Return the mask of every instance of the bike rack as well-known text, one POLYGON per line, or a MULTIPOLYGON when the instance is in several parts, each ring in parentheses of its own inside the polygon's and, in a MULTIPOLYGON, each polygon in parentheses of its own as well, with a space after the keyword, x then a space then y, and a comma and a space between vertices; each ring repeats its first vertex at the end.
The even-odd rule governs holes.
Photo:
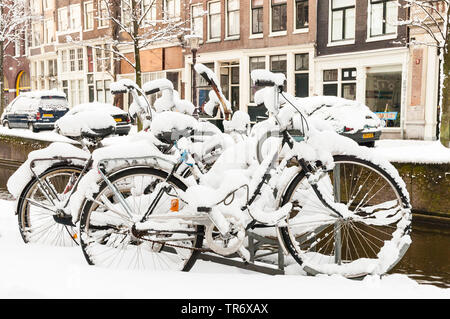
POLYGON ((285 274, 284 268, 285 266, 285 260, 283 250, 279 245, 278 240, 259 235, 253 232, 247 231, 248 244, 247 249, 250 253, 250 262, 244 262, 239 255, 235 254, 225 257, 211 253, 201 253, 198 258, 205 261, 209 261, 225 265, 266 274, 271 275, 281 275, 285 274), (277 254, 277 263, 271 263, 268 261, 260 258, 277 254), (262 253, 258 255, 258 251, 262 251, 262 253))

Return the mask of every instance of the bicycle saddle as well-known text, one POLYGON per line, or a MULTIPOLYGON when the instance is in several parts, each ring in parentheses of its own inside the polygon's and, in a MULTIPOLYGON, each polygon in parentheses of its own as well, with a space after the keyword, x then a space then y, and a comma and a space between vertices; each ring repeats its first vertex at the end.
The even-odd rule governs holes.
POLYGON ((80 137, 89 139, 93 140, 102 139, 110 135, 115 133, 116 127, 114 126, 108 126, 108 127, 100 129, 94 129, 96 128, 90 129, 82 129, 80 133, 80 137))

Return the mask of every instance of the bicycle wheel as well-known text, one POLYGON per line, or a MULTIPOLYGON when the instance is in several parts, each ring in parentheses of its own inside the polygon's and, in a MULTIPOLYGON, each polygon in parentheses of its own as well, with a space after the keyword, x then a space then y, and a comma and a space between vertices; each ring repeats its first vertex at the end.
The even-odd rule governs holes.
POLYGON ((25 243, 35 243, 59 246, 72 246, 77 245, 76 227, 55 221, 56 210, 59 202, 65 199, 69 190, 71 183, 80 176, 82 169, 75 166, 58 166, 47 170, 39 176, 41 183, 38 179, 33 178, 24 190, 19 198, 17 207, 19 230, 25 243), (44 187, 46 192, 50 195, 49 197, 44 194, 44 187))
POLYGON ((304 173, 300 172, 289 185, 282 200, 282 205, 290 202, 294 205, 285 226, 279 229, 285 245, 294 258, 308 274, 339 274, 349 278, 363 277, 369 274, 382 274, 390 270, 401 258, 409 247, 410 239, 409 235, 411 215, 408 197, 393 177, 380 167, 368 161, 352 156, 340 155, 334 157, 335 169, 319 182, 322 190, 326 189, 330 200, 346 205, 351 214, 344 219, 325 207, 311 188, 304 173))
POLYGON ((178 210, 172 212, 173 202, 177 197, 177 191, 186 190, 187 186, 175 177, 169 178, 170 194, 165 193, 157 202, 152 214, 169 216, 167 220, 163 218, 158 229, 147 230, 137 235, 133 230, 133 225, 140 220, 153 202, 157 194, 158 184, 165 181, 168 175, 166 172, 151 168, 140 167, 127 169, 111 176, 109 180, 120 193, 133 212, 133 216, 128 216, 118 197, 103 181, 100 185, 98 193, 93 195, 93 200, 87 200, 82 207, 82 214, 80 220, 80 242, 85 258, 89 264, 104 267, 134 269, 169 270, 180 270, 187 271, 191 269, 199 252, 193 248, 201 248, 204 234, 203 226, 192 225, 187 222, 179 223, 174 219, 170 219, 177 230, 164 228, 168 220, 179 214, 178 209, 182 209, 183 205, 181 201, 177 201, 178 210))

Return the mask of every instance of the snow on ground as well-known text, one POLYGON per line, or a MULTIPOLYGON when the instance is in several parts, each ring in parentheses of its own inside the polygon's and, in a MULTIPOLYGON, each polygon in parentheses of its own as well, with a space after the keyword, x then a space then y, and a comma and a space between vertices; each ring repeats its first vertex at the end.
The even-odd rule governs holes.
POLYGON ((450 149, 445 147, 438 141, 405 140, 380 140, 375 142, 375 152, 381 156, 392 162, 415 163, 427 163, 431 164, 450 163, 450 149))
POLYGON ((56 298, 67 299, 90 298, 147 298, 170 299, 174 298, 207 299, 225 298, 282 299, 336 299, 348 298, 357 299, 376 298, 391 299, 418 298, 422 299, 435 298, 450 298, 450 290, 428 285, 421 285, 404 275, 393 274, 382 278, 369 277, 361 281, 348 280, 338 276, 309 277, 297 275, 271 276, 204 261, 198 261, 190 273, 176 272, 152 272, 105 269, 87 265, 79 247, 67 248, 24 244, 19 234, 16 217, 13 213, 13 201, 0 200, 0 298, 56 298))

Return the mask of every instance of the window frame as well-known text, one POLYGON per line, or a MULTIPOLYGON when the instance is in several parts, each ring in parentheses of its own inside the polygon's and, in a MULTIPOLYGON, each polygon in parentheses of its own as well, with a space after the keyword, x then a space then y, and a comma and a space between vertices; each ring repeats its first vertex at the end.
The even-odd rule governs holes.
POLYGON ((200 8, 201 11, 204 12, 203 7, 203 3, 194 3, 196 4, 192 4, 190 9, 191 13, 191 28, 197 36, 200 36, 201 38, 200 42, 203 42, 204 24, 204 18, 203 20, 204 14, 199 15, 195 15, 194 13, 194 9, 195 7, 200 8), (199 21, 201 21, 201 34, 198 34, 194 31, 198 28, 194 27, 196 26, 195 20, 197 19, 199 21))
POLYGON ((94 2, 92 1, 88 1, 83 3, 84 14, 83 15, 83 30, 86 31, 90 31, 94 29, 94 11, 95 13, 94 2), (91 21, 92 25, 89 29, 88 25, 88 22, 91 21), (90 5, 92 6, 92 10, 88 10, 88 6, 90 5), (89 19, 90 17, 91 15, 91 19, 89 19))
POLYGON ((270 0, 270 33, 273 34, 286 33, 287 31, 287 0, 285 0, 281 3, 278 3, 274 4, 274 0, 270 0), (286 19, 284 22, 284 29, 274 30, 273 18, 274 14, 274 8, 279 8, 283 7, 284 5, 286 19))
POLYGON ((309 29, 309 0, 294 0, 294 31, 298 31, 305 32, 309 29), (305 2, 308 8, 308 14, 306 23, 304 26, 300 27, 297 26, 298 8, 297 3, 300 2, 305 2))
POLYGON ((296 78, 297 74, 306 74, 308 78, 308 86, 307 90, 308 94, 307 96, 309 96, 310 76, 310 52, 297 52, 299 53, 294 53, 294 94, 296 97, 300 97, 297 95, 296 88, 296 78), (306 68, 297 69, 297 56, 298 56, 301 55, 306 56, 307 66, 306 68))
POLYGON ((233 0, 231 1, 235 1, 239 4, 237 9, 230 10, 229 7, 230 0, 226 0, 225 3, 225 12, 226 32, 226 39, 229 38, 239 38, 240 36, 240 1, 233 0), (229 17, 230 19, 230 13, 235 14, 236 14, 237 11, 238 19, 238 24, 239 24, 237 33, 233 34, 230 34, 230 22, 229 17))
MULTIPOLYGON (((386 39, 396 38, 398 33, 398 26, 395 26, 395 32, 386 33, 386 27, 388 23, 387 20, 387 6, 388 2, 396 2, 393 0, 368 0, 368 12, 367 31, 368 29, 367 36, 367 40, 371 40, 374 41, 386 39), (382 30, 382 34, 372 35, 372 11, 373 5, 383 3, 383 9, 382 30)), ((396 13, 398 19, 398 7, 396 13)))
POLYGON ((251 0, 250 3, 250 16, 251 26, 250 31, 251 35, 262 35, 264 31, 264 17, 261 18, 263 18, 261 24, 261 30, 256 32, 254 30, 254 11, 261 11, 263 17, 264 11, 264 1, 260 1, 263 3, 260 5, 254 6, 253 1, 254 0, 251 0))
POLYGON ((207 37, 208 41, 214 42, 215 41, 220 41, 222 37, 221 18, 222 9, 221 5, 221 1, 211 1, 207 3, 208 12, 208 16, 207 37), (213 15, 216 19, 218 17, 220 22, 219 24, 219 28, 218 32, 219 36, 215 37, 211 37, 212 32, 211 31, 212 29, 211 18, 213 15), (212 4, 219 4, 219 9, 221 10, 217 13, 211 14, 210 12, 210 8, 212 4))
POLYGON ((337 44, 349 42, 354 42, 356 34, 355 30, 353 30, 353 37, 351 38, 347 38, 345 37, 346 31, 346 15, 347 11, 353 9, 355 10, 355 17, 354 15, 355 23, 356 25, 356 0, 353 0, 354 5, 349 5, 342 7, 337 8, 333 8, 333 4, 335 0, 330 0, 329 5, 329 40, 328 42, 332 44, 337 43, 337 44), (342 11, 342 35, 340 39, 333 40, 333 13, 338 11, 342 11))

